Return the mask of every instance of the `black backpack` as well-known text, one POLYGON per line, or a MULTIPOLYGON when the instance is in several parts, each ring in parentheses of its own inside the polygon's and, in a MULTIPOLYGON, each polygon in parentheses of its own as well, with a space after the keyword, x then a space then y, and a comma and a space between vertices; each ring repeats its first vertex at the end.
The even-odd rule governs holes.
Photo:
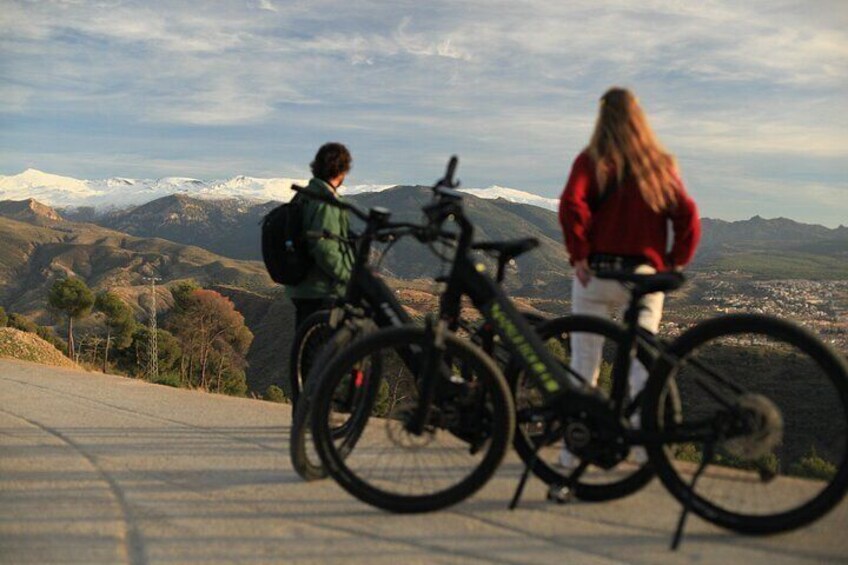
POLYGON ((303 222, 304 200, 298 193, 292 200, 273 209, 262 220, 262 251, 264 263, 269 274, 276 283, 289 286, 302 282, 313 265, 313 260, 308 251, 303 222))

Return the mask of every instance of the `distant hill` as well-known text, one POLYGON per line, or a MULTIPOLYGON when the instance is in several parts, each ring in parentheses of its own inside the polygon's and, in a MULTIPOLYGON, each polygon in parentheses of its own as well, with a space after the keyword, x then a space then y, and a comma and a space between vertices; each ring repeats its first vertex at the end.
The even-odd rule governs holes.
POLYGON ((24 313, 43 313, 47 290, 56 278, 69 275, 78 276, 95 289, 143 289, 144 277, 155 274, 164 281, 193 278, 204 284, 230 284, 249 288, 266 287, 271 284, 262 264, 225 258, 195 246, 184 245, 161 239, 136 237, 90 224, 59 221, 48 227, 0 216, 0 302, 9 310, 24 313))
MULTIPOLYGON (((568 292, 570 267, 564 245, 553 226, 558 226, 555 213, 535 206, 511 202, 504 199, 483 199, 467 194, 464 199, 465 208, 475 227, 475 239, 481 241, 536 237, 541 242, 539 248, 518 258, 515 267, 508 271, 507 288, 519 296, 563 296, 568 292)), ((420 186, 400 186, 377 193, 357 195, 351 199, 365 207, 382 206, 392 211, 394 219, 421 222, 421 207, 432 200, 432 193, 429 188, 420 186)), ((399 242, 385 258, 384 265, 392 275, 405 279, 430 277, 441 272, 443 268, 440 262, 419 243, 413 240, 399 242)))
MULTIPOLYGON (((181 243, 199 245, 215 253, 238 259, 261 260, 260 239, 260 220, 277 202, 260 204, 234 199, 202 200, 183 195, 171 195, 129 210, 85 217, 102 226, 141 237, 159 237, 181 243)), ((476 225, 478 240, 535 236, 542 242, 542 250, 518 259, 517 270, 510 271, 509 288, 518 291, 525 286, 532 287, 537 294, 564 292, 564 277, 568 271, 567 257, 558 235, 558 226, 555 213, 533 205, 513 203, 502 198, 485 200, 468 194, 465 205, 476 225)), ((395 218, 411 221, 421 221, 421 207, 431 199, 431 192, 425 187, 401 186, 375 192, 368 192, 350 196, 351 200, 366 207, 383 206, 393 211, 395 218)), ((417 242, 403 240, 388 254, 383 264, 390 274, 403 278, 429 277, 439 272, 433 256, 417 242)))
POLYGON ((274 202, 259 203, 238 199, 203 200, 176 193, 131 209, 97 216, 89 216, 89 220, 105 227, 141 237, 158 237, 180 243, 198 245, 214 253, 237 259, 250 260, 261 260, 260 239, 260 223, 265 214, 278 204, 274 202))
POLYGON ((786 218, 766 219, 756 216, 748 220, 732 222, 710 219, 703 219, 703 237, 696 259, 696 266, 716 270, 736 270, 751 274, 757 278, 848 279, 848 228, 843 226, 833 229, 818 225, 803 224, 786 218))
POLYGON ((819 225, 801 223, 785 218, 765 219, 759 216, 755 216, 747 220, 730 222, 722 220, 706 218, 702 219, 703 235, 701 246, 706 249, 714 249, 723 246, 748 246, 765 245, 792 248, 798 245, 837 240, 848 241, 848 227, 842 226, 832 229, 819 225))
POLYGON ((0 201, 0 216, 42 226, 50 226, 62 222, 63 218, 56 210, 37 201, 31 198, 23 200, 10 200, 0 201))

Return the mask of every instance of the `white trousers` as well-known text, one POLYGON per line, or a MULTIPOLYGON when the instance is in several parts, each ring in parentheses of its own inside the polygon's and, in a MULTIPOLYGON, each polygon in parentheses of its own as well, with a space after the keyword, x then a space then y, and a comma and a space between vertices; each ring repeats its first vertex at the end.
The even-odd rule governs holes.
MULTIPOLYGON (((572 288, 572 313, 609 318, 614 311, 621 316, 630 302, 630 293, 624 285, 614 280, 592 278, 585 288, 575 277, 572 288)), ((572 356, 570 366, 577 373, 585 378, 590 378, 591 385, 596 386, 599 376, 604 338, 594 334, 576 333, 571 335, 572 356)), ((644 296, 642 300, 643 307, 639 316, 639 325, 653 333, 657 333, 660 325, 664 300, 664 293, 653 293, 644 296)), ((647 369, 635 359, 629 373, 630 394, 632 398, 644 388, 648 375, 647 369)), ((641 265, 634 272, 648 274, 657 272, 651 265, 641 265)))

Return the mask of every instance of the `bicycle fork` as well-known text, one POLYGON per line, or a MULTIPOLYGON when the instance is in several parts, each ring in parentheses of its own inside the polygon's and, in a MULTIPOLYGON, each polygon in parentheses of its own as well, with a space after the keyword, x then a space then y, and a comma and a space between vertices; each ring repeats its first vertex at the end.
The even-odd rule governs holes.
POLYGON ((422 363, 418 379, 420 383, 420 398, 414 413, 407 425, 407 430, 414 435, 422 435, 429 419, 438 380, 438 373, 444 361, 445 351, 445 322, 441 320, 434 320, 432 316, 428 316, 425 327, 425 346, 422 352, 422 363))

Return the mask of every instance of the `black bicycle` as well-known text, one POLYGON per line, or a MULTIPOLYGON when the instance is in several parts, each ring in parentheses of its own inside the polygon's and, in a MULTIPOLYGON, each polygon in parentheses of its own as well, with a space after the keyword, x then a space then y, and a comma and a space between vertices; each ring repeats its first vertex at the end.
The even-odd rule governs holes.
MULTIPOLYGON (((308 385, 313 366, 321 367, 339 351, 357 337, 379 327, 399 327, 413 322, 386 283, 370 266, 374 241, 393 243, 406 236, 415 236, 421 228, 413 224, 390 221, 390 212, 382 208, 374 208, 366 211, 351 203, 327 198, 326 203, 345 209, 364 222, 365 228, 360 236, 342 241, 355 251, 351 276, 344 296, 333 310, 313 313, 299 327, 292 346, 290 380, 294 407, 289 446, 292 464, 297 473, 306 480, 316 480, 326 476, 326 472, 318 457, 310 452, 312 443, 310 434, 311 394, 308 385)), ((359 370, 354 368, 347 377, 344 390, 336 394, 337 416, 333 432, 335 437, 346 437, 352 432, 348 440, 355 441, 357 411, 349 407, 373 406, 374 399, 367 399, 361 395, 378 395, 381 390, 364 387, 359 370)), ((337 237, 332 235, 307 233, 307 237, 337 237)), ((443 239, 450 239, 453 234, 440 234, 443 239)))
MULTIPOLYGON (((707 520, 739 532, 762 534, 797 528, 820 517, 843 498, 848 484, 848 369, 844 360, 809 332, 781 319, 754 315, 725 316, 698 324, 668 346, 631 323, 617 331, 613 382, 624 387, 636 345, 653 346, 657 356, 641 401, 641 429, 631 426, 632 403, 614 401, 580 381, 538 337, 491 278, 480 272, 468 253, 474 228, 463 213, 461 193, 442 187, 425 213, 435 230, 451 218, 461 230, 442 311, 449 314, 464 294, 485 317, 535 388, 539 401, 521 410, 517 418, 535 429, 528 469, 533 469, 546 447, 565 445, 582 463, 567 476, 570 483, 580 480, 589 468, 612 469, 624 462, 633 446, 644 446, 663 483, 684 507, 676 542, 690 508, 707 520)), ((458 501, 476 491, 495 471, 510 434, 511 402, 503 396, 497 367, 475 346, 461 343, 442 321, 422 329, 406 328, 380 330, 351 345, 332 360, 315 392, 313 432, 320 457, 338 483, 364 502, 399 513, 433 510, 458 501), (340 453, 327 423, 338 378, 358 362, 366 367, 372 382, 391 377, 393 370, 410 368, 390 362, 397 349, 413 342, 419 351, 416 372, 407 376, 409 401, 400 411, 367 420, 354 450, 340 453)), ((605 274, 630 286, 635 301, 648 293, 671 291, 684 283, 677 273, 644 274, 605 274)))
MULTIPOLYGON (((393 292, 371 266, 373 242, 389 242, 389 247, 404 237, 415 237, 432 248, 434 240, 449 244, 455 240, 455 234, 448 232, 433 234, 431 228, 405 222, 391 222, 389 211, 382 208, 364 210, 352 203, 332 199, 323 199, 329 204, 346 210, 364 222, 365 229, 357 239, 343 241, 356 250, 351 277, 344 296, 333 310, 316 312, 306 319, 298 330, 292 349, 291 363, 292 389, 297 392, 289 444, 292 463, 297 473, 307 481, 326 477, 326 471, 317 455, 313 454, 309 422, 311 411, 311 382, 319 380, 321 371, 335 355, 355 339, 379 327, 400 327, 414 323, 393 292)), ((348 445, 354 444, 358 436, 354 423, 366 413, 385 413, 387 403, 399 393, 397 388, 390 389, 386 380, 373 388, 366 386, 361 368, 354 367, 344 381, 344 386, 337 389, 334 401, 334 438, 344 438, 348 445)), ((497 263, 497 282, 503 281, 507 264, 516 257, 536 247, 537 240, 529 238, 515 241, 476 243, 473 248, 491 255, 497 263)), ((476 326, 459 320, 458 325, 491 355, 505 366, 509 358, 495 341, 492 329, 487 325, 476 326)), ((523 316, 534 324, 542 321, 541 316, 525 312, 523 316)), ((403 352, 405 362, 415 363, 414 356, 409 352, 403 352)), ((336 237, 325 234, 306 234, 311 237, 336 237)), ((441 256, 440 252, 433 249, 434 255, 441 256)))

